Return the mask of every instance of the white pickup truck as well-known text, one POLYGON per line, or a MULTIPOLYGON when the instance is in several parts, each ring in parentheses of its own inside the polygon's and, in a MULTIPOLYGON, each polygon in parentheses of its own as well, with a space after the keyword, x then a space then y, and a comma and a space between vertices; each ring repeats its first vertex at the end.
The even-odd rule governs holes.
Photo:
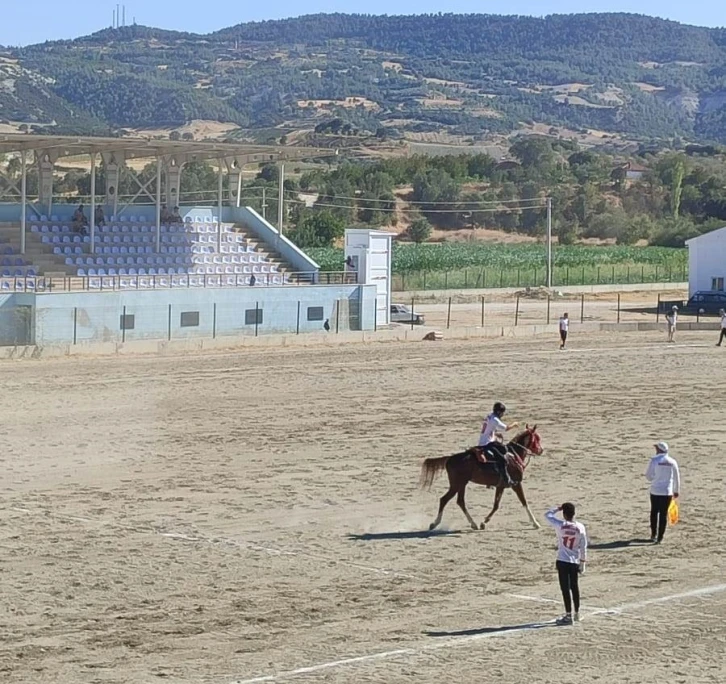
POLYGON ((405 305, 399 304, 392 304, 390 307, 390 319, 392 323, 401 323, 419 325, 425 325, 425 318, 423 314, 412 313, 410 309, 405 305))

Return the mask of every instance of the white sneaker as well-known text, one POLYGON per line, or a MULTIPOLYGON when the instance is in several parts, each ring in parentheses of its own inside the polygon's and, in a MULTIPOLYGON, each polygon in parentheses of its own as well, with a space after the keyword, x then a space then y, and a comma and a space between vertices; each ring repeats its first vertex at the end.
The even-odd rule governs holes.
POLYGON ((570 614, 566 614, 556 620, 556 624, 559 625, 572 625, 573 623, 572 617, 570 614))
POLYGON ((574 622, 580 622, 580 616, 579 612, 575 612, 574 615, 574 622))

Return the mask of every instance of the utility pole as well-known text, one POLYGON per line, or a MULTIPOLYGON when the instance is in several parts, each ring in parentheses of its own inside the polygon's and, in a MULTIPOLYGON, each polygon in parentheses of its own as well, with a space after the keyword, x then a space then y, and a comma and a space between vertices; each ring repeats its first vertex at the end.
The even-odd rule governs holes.
POLYGON ((552 199, 548 197, 547 200, 547 287, 552 288, 552 199))

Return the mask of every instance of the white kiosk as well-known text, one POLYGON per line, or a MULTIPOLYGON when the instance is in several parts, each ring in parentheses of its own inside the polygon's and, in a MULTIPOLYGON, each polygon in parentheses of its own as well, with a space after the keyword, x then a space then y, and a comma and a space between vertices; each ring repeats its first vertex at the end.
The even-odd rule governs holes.
POLYGON ((376 318, 376 325, 381 326, 390 324, 391 285, 392 244, 393 233, 375 230, 363 229, 346 229, 345 234, 345 244, 346 272, 355 272, 357 279, 357 283, 363 285, 376 285, 377 289, 376 318))

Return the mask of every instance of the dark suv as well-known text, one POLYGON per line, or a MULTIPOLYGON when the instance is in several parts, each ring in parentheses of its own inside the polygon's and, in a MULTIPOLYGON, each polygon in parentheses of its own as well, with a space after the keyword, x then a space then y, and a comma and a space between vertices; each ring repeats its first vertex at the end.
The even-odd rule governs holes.
POLYGON ((726 309, 726 292, 706 291, 701 291, 693 295, 688 301, 685 308, 685 311, 702 314, 718 314, 721 309, 726 309))

